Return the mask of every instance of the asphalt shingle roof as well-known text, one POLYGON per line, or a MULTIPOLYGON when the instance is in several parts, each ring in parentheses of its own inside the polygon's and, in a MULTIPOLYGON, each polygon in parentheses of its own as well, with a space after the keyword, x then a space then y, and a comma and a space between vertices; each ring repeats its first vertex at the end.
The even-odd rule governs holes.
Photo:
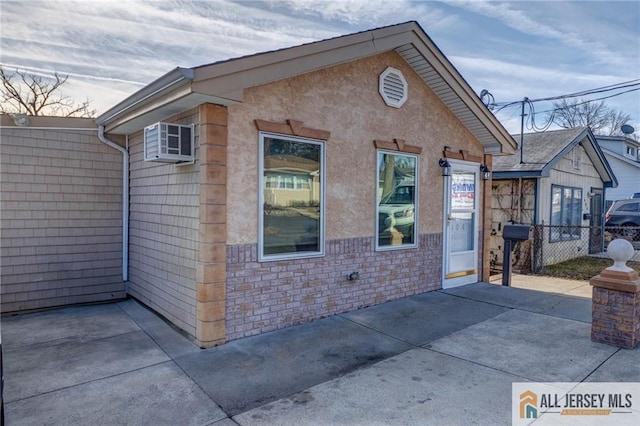
MULTIPOLYGON (((585 131, 586 127, 578 127, 580 128, 566 129, 524 134, 523 139, 524 150, 522 155, 523 163, 520 163, 520 153, 518 150, 514 155, 504 156, 495 156, 493 159, 493 172, 520 171, 540 171, 560 153, 583 132, 585 131)), ((515 141, 520 143, 520 135, 512 135, 515 141)))

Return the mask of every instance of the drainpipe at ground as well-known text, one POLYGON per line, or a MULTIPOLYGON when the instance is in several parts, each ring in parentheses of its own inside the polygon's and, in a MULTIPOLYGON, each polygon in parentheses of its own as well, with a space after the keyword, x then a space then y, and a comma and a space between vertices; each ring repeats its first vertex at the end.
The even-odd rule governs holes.
POLYGON ((121 152, 123 156, 122 187, 122 263, 122 278, 126 283, 128 280, 128 257, 129 221, 129 155, 127 149, 106 138, 104 134, 104 126, 100 125, 98 129, 98 137, 100 141, 113 148, 121 152))

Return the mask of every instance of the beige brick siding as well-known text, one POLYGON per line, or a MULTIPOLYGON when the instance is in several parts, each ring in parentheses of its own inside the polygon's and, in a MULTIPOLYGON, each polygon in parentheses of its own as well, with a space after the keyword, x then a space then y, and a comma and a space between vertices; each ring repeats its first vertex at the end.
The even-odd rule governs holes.
MULTIPOLYGON (((143 133, 139 132, 130 136, 130 185, 129 294, 152 308, 191 335, 195 335, 196 317, 196 275, 199 221, 199 180, 198 161, 193 165, 181 165, 143 161, 143 133)), ((197 111, 191 111, 164 121, 186 124, 197 123, 197 111)), ((197 147, 197 126, 195 126, 197 147)))
MULTIPOLYGON (((0 203, 1 306, 2 313, 79 303, 101 301, 125 297, 125 286, 121 276, 122 253, 122 154, 100 142, 97 137, 97 131, 85 130, 38 129, 3 127, 0 146, 1 170, 0 203)), ((87 120, 90 128, 93 120, 87 120)))
POLYGON ((227 341, 290 326, 326 316, 348 311, 398 298, 441 288, 442 260, 442 234, 424 234, 419 236, 419 248, 411 249, 375 252, 373 238, 358 238, 327 241, 325 257, 257 263, 257 246, 253 244, 227 246, 227 341), (351 281, 345 279, 348 273, 359 271, 359 279, 351 281))

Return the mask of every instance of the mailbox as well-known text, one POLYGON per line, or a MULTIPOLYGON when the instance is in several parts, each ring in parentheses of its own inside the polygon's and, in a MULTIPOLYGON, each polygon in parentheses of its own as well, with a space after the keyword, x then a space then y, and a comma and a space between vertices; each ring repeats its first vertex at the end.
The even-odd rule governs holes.
POLYGON ((504 241, 503 254, 503 261, 502 284, 504 286, 510 286, 511 282, 511 252, 515 243, 517 242, 529 240, 533 237, 533 227, 529 225, 519 224, 513 224, 503 226, 503 237, 504 241))
POLYGON ((503 237, 505 240, 518 241, 523 241, 531 239, 533 235, 533 227, 529 225, 514 224, 512 225, 505 225, 503 229, 503 237))

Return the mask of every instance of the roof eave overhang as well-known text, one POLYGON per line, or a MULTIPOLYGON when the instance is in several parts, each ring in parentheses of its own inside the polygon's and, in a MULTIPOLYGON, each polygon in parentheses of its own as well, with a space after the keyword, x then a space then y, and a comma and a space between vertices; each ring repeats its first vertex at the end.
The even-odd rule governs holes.
POLYGON ((635 161, 632 159, 618 153, 612 151, 606 148, 601 147, 601 149, 606 158, 608 156, 619 160, 625 162, 625 163, 634 167, 640 168, 640 161, 635 161))
POLYGON ((618 186, 617 178, 616 177, 596 139, 590 129, 586 129, 586 133, 581 141, 582 145, 601 178, 606 187, 612 187, 614 188, 618 186))
POLYGON ((518 178, 536 178, 545 177, 541 170, 533 170, 531 171, 513 171, 497 172, 495 170, 492 174, 492 179, 495 180, 509 179, 518 178))
POLYGON ((482 102, 462 76, 416 22, 416 30, 412 33, 418 40, 412 42, 412 46, 403 45, 395 49, 412 67, 422 78, 443 102, 479 141, 483 146, 486 154, 505 155, 515 154, 516 143, 509 133, 482 102))
POLYGON ((244 89, 268 83, 381 53, 394 50, 401 55, 442 101, 482 145, 485 153, 498 155, 514 153, 516 145, 514 140, 482 102, 463 78, 415 21, 275 51, 254 55, 190 69, 178 68, 160 78, 96 118, 96 124, 105 126, 107 132, 127 134, 134 132, 156 121, 206 102, 227 105, 243 100, 244 89))
POLYGON ((597 142, 595 137, 588 127, 579 134, 561 151, 547 164, 543 170, 548 175, 553 167, 573 149, 578 143, 582 146, 604 184, 610 183, 614 188, 618 185, 617 180, 613 172, 597 142))

